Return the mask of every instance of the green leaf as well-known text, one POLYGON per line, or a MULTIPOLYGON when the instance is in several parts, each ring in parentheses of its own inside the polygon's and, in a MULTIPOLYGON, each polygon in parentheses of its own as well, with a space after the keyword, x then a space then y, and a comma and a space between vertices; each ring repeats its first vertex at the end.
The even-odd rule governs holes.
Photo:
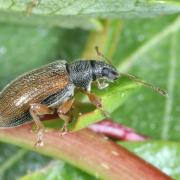
POLYGON ((150 142, 134 143, 135 142, 119 143, 129 149, 131 151, 135 153, 150 163, 162 170, 166 173, 172 177, 177 180, 180 179, 180 170, 179 166, 180 162, 180 143, 165 141, 148 141, 150 142))
POLYGON ((29 171, 34 171, 46 165, 50 160, 50 158, 44 156, 34 152, 19 148, 16 147, 11 145, 1 143, 0 146, 0 155, 1 153, 0 160, 0 179, 6 180, 7 179, 12 179, 17 178, 27 173, 27 169, 29 171))
MULTIPOLYGON (((39 1, 37 0, 34 5, 33 11, 37 14, 49 14, 72 15, 88 15, 94 17, 98 16, 99 17, 111 17, 116 18, 120 16, 141 16, 151 16, 164 13, 172 13, 179 12, 180 10, 180 4, 177 0, 159 1, 152 0, 146 1, 145 0, 139 1, 135 0, 129 1, 124 2, 123 0, 112 0, 110 1, 106 0, 96 1, 96 2, 88 0, 86 1, 81 0, 77 1, 70 1, 72 0, 62 1, 55 0, 39 1)), ((25 11, 29 5, 33 5, 33 1, 24 0, 26 1, 14 0, 15 1, 8 0, 5 2, 1 0, 0 2, 1 6, 1 9, 7 10, 6 9, 14 11, 25 11)))
POLYGON ((3 24, 1 24, 0 33, 0 65, 1 69, 0 74, 0 85, 1 89, 4 86, 17 76, 21 74, 39 66, 43 64, 46 64, 58 59, 67 59, 65 60, 73 59, 79 57, 82 50, 82 46, 80 46, 86 40, 87 33, 80 30, 61 30, 58 28, 50 28, 34 27, 18 26, 3 24), (76 43, 78 43, 79 47, 78 48, 76 43), (74 51, 70 50, 74 48, 74 51))
POLYGON ((63 163, 65 162, 59 161, 53 161, 47 166, 42 169, 41 169, 37 171, 24 176, 25 177, 20 178, 20 180, 33 180, 31 179, 46 180, 53 179, 59 180, 63 179, 67 180, 78 179, 90 180, 95 179, 97 179, 77 169, 70 166, 70 165, 63 163))
POLYGON ((63 27, 71 29, 74 28, 81 28, 87 30, 93 29, 98 30, 100 31, 103 28, 100 21, 98 21, 98 20, 85 17, 80 17, 56 15, 48 15, 50 16, 44 15, 38 15, 28 16, 24 13, 12 12, 10 13, 2 10, 1 12, 0 10, 0 22, 3 23, 9 23, 21 25, 35 26, 39 25, 43 27, 63 27))
POLYGON ((163 139, 180 140, 179 132, 180 126, 180 114, 179 105, 180 93, 179 95, 180 87, 180 83, 179 85, 178 80, 180 69, 180 61, 177 60, 180 55, 179 45, 178 43, 180 39, 180 20, 179 16, 171 16, 173 17, 155 19, 147 21, 143 20, 130 21, 126 21, 120 38, 121 40, 119 47, 115 56, 116 61, 119 70, 136 75, 147 81, 168 91, 169 97, 165 98, 143 88, 129 99, 118 109, 113 114, 114 119, 122 123, 135 128, 141 133, 157 139, 163 139))
POLYGON ((33 1, 29 0, 22 1, 18 0, 10 0, 4 1, 0 0, 0 22, 8 22, 28 24, 38 24, 52 26, 59 26, 71 28, 75 27, 79 27, 87 29, 102 29, 101 24, 97 20, 93 19, 98 17, 103 18, 118 18, 123 17, 127 18, 142 17, 151 17, 159 15, 166 14, 178 13, 180 10, 180 2, 173 0, 164 1, 166 0, 157 1, 153 0, 143 0, 139 1, 135 0, 128 1, 118 0, 100 0, 96 1, 84 0, 75 1, 69 0, 64 1, 52 0, 54 1, 49 0, 45 1, 37 0, 33 1), (34 14, 28 18, 27 14, 34 14), (18 20, 21 19, 21 21, 18 20))

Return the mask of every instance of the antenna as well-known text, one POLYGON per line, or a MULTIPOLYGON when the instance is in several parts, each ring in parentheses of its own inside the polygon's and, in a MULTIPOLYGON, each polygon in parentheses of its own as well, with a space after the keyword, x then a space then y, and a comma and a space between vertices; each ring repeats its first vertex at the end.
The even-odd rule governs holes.
POLYGON ((99 51, 99 47, 97 46, 95 46, 95 48, 97 55, 103 58, 110 64, 112 64, 112 61, 107 58, 104 54, 99 51))
POLYGON ((161 89, 161 88, 153 86, 153 85, 142 80, 135 76, 128 74, 126 74, 120 73, 121 76, 127 77, 127 78, 143 85, 149 88, 163 96, 168 97, 168 93, 164 90, 161 89))
MULTIPOLYGON (((144 85, 144 86, 149 88, 163 96, 168 97, 168 93, 164 90, 163 90, 160 88, 153 85, 142 80, 135 76, 130 74, 120 73, 120 76, 122 76, 126 77, 131 80, 132 80, 140 84, 144 85)), ((103 58, 110 64, 112 64, 112 62, 103 54, 99 51, 99 47, 97 46, 95 46, 95 48, 97 55, 103 58)))

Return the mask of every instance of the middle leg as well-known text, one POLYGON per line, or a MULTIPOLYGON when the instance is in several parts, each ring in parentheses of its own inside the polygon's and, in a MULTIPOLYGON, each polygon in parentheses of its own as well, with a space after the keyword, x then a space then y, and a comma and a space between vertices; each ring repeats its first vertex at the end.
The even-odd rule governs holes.
POLYGON ((67 128, 69 121, 70 123, 71 117, 66 114, 71 110, 69 109, 71 109, 75 99, 73 98, 65 102, 58 108, 57 112, 59 117, 63 120, 64 120, 64 124, 61 130, 63 133, 63 131, 66 132, 68 131, 67 128))

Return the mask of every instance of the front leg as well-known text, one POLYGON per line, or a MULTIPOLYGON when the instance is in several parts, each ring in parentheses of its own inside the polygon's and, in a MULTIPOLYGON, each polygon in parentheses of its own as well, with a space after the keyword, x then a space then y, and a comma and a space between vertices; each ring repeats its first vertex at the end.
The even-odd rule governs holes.
POLYGON ((97 84, 97 86, 99 89, 103 89, 109 86, 109 84, 103 81, 101 82, 98 80, 96 80, 97 84))
POLYGON ((99 97, 94 94, 87 91, 83 91, 84 93, 85 94, 86 94, 90 102, 95 105, 98 109, 101 108, 102 108, 101 99, 99 97))
POLYGON ((100 98, 94 94, 90 92, 83 90, 81 91, 86 95, 87 95, 88 98, 91 103, 95 105, 97 109, 98 109, 103 113, 105 117, 109 117, 109 113, 103 110, 101 100, 101 98, 100 98))

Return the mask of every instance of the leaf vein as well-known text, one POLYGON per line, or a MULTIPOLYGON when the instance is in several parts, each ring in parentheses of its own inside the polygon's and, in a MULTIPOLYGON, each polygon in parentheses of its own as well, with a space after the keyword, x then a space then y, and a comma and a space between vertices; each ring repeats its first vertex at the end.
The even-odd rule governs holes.
POLYGON ((169 71, 167 84, 167 88, 169 95, 170 96, 166 99, 165 106, 164 116, 162 125, 162 130, 161 137, 164 139, 168 139, 170 126, 170 122, 172 121, 171 115, 172 111, 173 99, 173 94, 175 85, 176 73, 176 68, 177 56, 176 51, 177 41, 175 33, 172 37, 171 44, 171 55, 169 67, 169 71))
POLYGON ((179 30, 180 28, 180 16, 178 16, 175 21, 168 26, 162 31, 161 31, 158 33, 152 38, 151 39, 141 46, 134 52, 122 61, 121 65, 120 63, 117 69, 122 72, 126 72, 139 60, 141 56, 147 52, 147 51, 160 42, 161 42, 161 40, 165 38, 169 35, 179 30))

